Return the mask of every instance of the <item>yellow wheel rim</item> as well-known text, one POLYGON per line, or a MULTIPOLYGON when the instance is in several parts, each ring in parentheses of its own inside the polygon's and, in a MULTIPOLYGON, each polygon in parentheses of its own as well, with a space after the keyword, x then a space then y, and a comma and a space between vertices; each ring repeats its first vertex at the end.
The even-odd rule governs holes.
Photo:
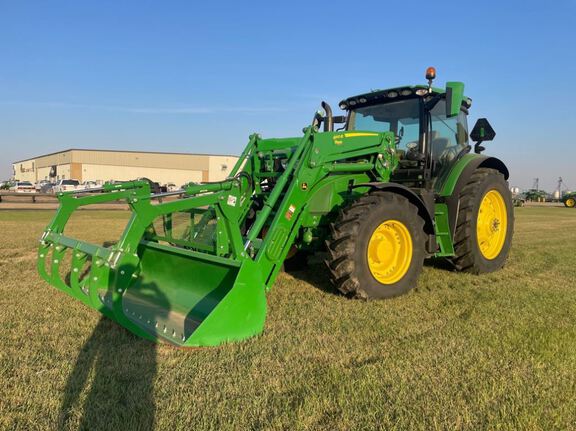
POLYGON ((483 198, 480 205, 477 220, 477 240, 480 251, 484 258, 491 260, 495 259, 501 252, 506 239, 507 229, 507 208, 503 197, 497 190, 490 190, 483 198))
POLYGON ((392 284, 397 282, 404 277, 410 266, 413 252, 412 238, 408 229, 402 222, 395 220, 388 220, 379 225, 374 231, 369 241, 367 251, 367 257, 369 269, 374 278, 382 284, 392 284))
POLYGON ((566 206, 571 208, 575 206, 576 206, 576 199, 572 198, 568 198, 566 201, 566 206))

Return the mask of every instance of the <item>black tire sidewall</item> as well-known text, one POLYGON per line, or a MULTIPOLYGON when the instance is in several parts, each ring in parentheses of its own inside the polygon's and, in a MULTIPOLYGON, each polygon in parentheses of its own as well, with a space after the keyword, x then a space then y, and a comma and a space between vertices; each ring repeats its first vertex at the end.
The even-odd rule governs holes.
POLYGON ((361 288, 369 298, 388 298, 400 295, 408 291, 416 285, 416 281, 423 265, 425 250, 425 238, 422 226, 422 221, 415 207, 409 204, 411 211, 407 211, 402 206, 390 205, 380 205, 364 217, 359 229, 354 254, 354 259, 356 263, 356 273, 361 288), (399 281, 393 284, 383 284, 376 280, 370 270, 368 264, 367 250, 370 239, 376 228, 387 220, 396 220, 404 224, 409 231, 412 241, 412 258, 407 272, 399 281))

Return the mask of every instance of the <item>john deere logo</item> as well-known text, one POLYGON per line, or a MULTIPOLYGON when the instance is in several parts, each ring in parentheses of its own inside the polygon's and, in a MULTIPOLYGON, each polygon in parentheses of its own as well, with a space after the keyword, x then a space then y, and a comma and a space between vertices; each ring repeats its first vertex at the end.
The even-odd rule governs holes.
POLYGON ((380 135, 378 133, 362 132, 352 132, 350 133, 335 134, 332 138, 335 145, 339 145, 343 144, 343 139, 345 138, 360 137, 372 137, 380 135))

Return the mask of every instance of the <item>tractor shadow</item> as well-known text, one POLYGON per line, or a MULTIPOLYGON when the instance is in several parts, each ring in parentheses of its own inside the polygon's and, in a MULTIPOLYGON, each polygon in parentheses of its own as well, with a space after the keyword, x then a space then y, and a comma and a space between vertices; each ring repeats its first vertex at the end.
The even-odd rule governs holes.
POLYGON ((324 261, 328 257, 328 253, 318 252, 316 254, 309 256, 306 263, 302 262, 292 267, 287 265, 284 266, 284 272, 298 280, 304 282, 325 293, 340 296, 342 294, 336 290, 330 279, 329 271, 324 261))
POLYGON ((424 267, 427 267, 445 271, 450 272, 455 272, 456 270, 454 266, 451 262, 444 258, 429 258, 424 260, 424 267))
POLYGON ((154 428, 155 406, 153 395, 153 382, 157 371, 156 348, 154 343, 138 338, 103 315, 88 340, 84 343, 77 357, 73 370, 68 378, 58 418, 58 430, 74 429, 85 430, 110 429, 135 429, 150 430, 154 428), (81 415, 79 420, 73 416, 81 415))
MULTIPOLYGON (((153 386, 157 370, 157 344, 136 336, 109 318, 102 316, 91 334, 80 350, 67 381, 58 417, 57 430, 75 429, 84 430, 115 429, 154 430, 156 405, 154 399, 153 386)), ((166 298, 155 283, 142 284, 153 300, 166 306, 166 298)), ((164 317, 162 312, 158 312, 158 318, 164 317)))
MULTIPOLYGON (((307 283, 319 290, 326 293, 338 296, 343 296, 336 289, 331 282, 329 271, 324 262, 328 254, 320 252, 308 258, 308 263, 294 268, 283 268, 285 272, 296 279, 307 283)), ((455 272, 454 265, 447 260, 442 258, 429 258, 424 261, 424 267, 432 268, 443 271, 450 272, 455 272)))

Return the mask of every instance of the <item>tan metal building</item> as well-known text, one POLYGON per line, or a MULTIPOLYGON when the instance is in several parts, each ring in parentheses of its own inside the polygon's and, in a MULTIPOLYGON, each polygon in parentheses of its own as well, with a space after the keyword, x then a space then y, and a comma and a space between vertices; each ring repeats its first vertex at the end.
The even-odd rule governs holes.
POLYGON ((15 180, 35 182, 42 180, 56 181, 62 179, 75 179, 81 182, 86 181, 92 181, 103 182, 111 180, 128 180, 145 177, 162 184, 174 183, 177 187, 192 181, 196 182, 217 181, 226 178, 238 159, 238 156, 201 154, 99 150, 71 149, 14 162, 13 171, 15 180))

